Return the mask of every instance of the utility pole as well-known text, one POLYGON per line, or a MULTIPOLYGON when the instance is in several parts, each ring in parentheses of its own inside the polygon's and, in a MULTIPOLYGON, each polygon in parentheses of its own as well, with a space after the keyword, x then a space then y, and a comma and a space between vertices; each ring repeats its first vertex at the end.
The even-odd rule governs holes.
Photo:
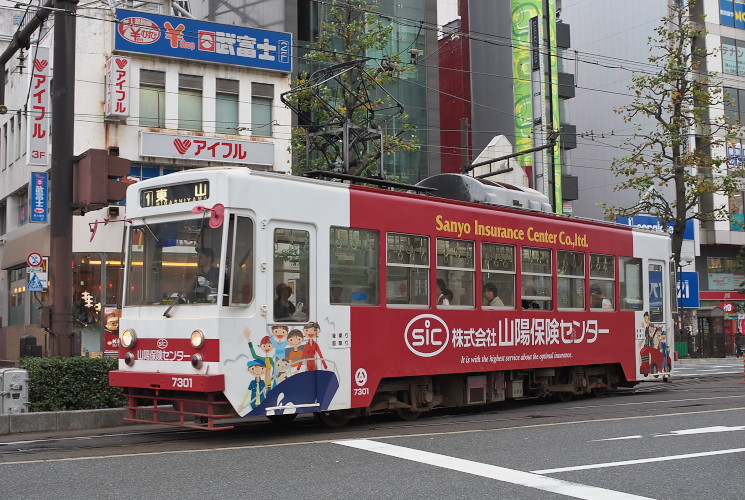
POLYGON ((78 0, 56 0, 54 16, 54 78, 52 88, 52 156, 51 176, 53 188, 50 211, 50 292, 52 304, 51 318, 52 354, 59 356, 72 356, 72 285, 73 279, 72 264, 72 195, 74 140, 75 56, 76 42, 76 12, 78 0))

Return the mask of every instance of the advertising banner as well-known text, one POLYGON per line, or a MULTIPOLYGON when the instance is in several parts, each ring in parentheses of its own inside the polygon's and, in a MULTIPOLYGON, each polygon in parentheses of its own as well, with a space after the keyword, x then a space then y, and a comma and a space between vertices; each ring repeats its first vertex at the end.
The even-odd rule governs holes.
POLYGON ((119 23, 115 32, 115 50, 160 56, 249 67, 290 73, 292 69, 292 34, 286 33, 214 23, 179 17, 165 16, 146 12, 117 9, 116 12, 119 23))
POLYGON ((31 69, 29 73, 31 77, 28 107, 27 158, 28 165, 45 166, 49 164, 50 107, 50 98, 51 80, 50 67, 51 61, 49 47, 38 47, 35 56, 31 61, 31 69))
POLYGON ((115 118, 119 119, 128 117, 130 114, 130 107, 131 61, 128 57, 115 56, 108 58, 106 65, 106 90, 105 113, 105 118, 115 118))
POLYGON ((37 222, 46 223, 48 220, 48 172, 32 172, 31 177, 31 191, 30 195, 31 201, 31 209, 30 222, 37 222))

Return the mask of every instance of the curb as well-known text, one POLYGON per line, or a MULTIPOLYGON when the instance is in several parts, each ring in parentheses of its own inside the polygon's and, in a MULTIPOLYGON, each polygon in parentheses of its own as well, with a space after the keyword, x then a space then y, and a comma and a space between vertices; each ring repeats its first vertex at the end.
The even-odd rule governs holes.
POLYGON ((15 434, 35 432, 47 432, 105 428, 141 424, 124 420, 129 411, 125 408, 108 408, 106 409, 62 411, 58 412, 41 412, 6 414, 0 415, 0 435, 15 434))

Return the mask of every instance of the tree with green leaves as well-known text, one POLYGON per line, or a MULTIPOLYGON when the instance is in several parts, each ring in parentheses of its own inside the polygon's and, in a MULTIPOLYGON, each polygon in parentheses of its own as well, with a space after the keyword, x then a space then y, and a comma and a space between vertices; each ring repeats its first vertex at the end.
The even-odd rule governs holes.
POLYGON ((392 26, 376 13, 374 8, 361 0, 333 1, 326 12, 317 42, 312 43, 305 58, 315 70, 298 76, 290 91, 281 98, 298 116, 299 123, 292 134, 293 172, 297 174, 309 170, 333 170, 354 175, 376 173, 384 177, 382 165, 384 157, 396 151, 417 151, 419 146, 401 105, 385 88, 394 84, 407 68, 397 55, 383 55, 390 42, 392 26))
POLYGON ((727 171, 726 154, 727 139, 736 135, 740 128, 739 122, 724 117, 715 120, 710 117, 712 108, 723 104, 725 96, 714 72, 703 71, 703 65, 709 53, 702 47, 706 34, 703 19, 690 17, 692 2, 669 2, 669 11, 655 30, 656 35, 649 38, 651 56, 647 59, 658 69, 634 75, 630 87, 634 97, 631 103, 616 110, 629 123, 637 122, 636 133, 623 144, 630 154, 613 162, 613 174, 624 179, 614 189, 619 190, 633 189, 639 193, 639 200, 631 207, 617 207, 603 204, 606 214, 612 218, 647 214, 660 217, 664 226, 672 223, 672 250, 675 263, 678 268, 686 224, 690 220, 724 220, 729 217, 727 203, 714 204, 714 194, 728 198, 737 192, 742 171, 727 171), (638 125, 640 120, 651 120, 652 126, 638 125))

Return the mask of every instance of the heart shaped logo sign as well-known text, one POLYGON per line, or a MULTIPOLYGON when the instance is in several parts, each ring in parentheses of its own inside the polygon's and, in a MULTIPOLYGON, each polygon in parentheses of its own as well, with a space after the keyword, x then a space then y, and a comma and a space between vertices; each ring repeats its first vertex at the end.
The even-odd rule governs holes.
POLYGON ((188 140, 174 139, 173 143, 176 148, 179 152, 179 153, 183 155, 184 154, 188 151, 192 143, 190 140, 188 140))
POLYGON ((117 66, 121 69, 122 69, 128 64, 128 60, 126 59, 117 58, 116 61, 117 66))
POLYGON ((34 66, 36 70, 40 72, 44 70, 48 65, 48 61, 46 60, 41 60, 38 59, 34 60, 34 66))

